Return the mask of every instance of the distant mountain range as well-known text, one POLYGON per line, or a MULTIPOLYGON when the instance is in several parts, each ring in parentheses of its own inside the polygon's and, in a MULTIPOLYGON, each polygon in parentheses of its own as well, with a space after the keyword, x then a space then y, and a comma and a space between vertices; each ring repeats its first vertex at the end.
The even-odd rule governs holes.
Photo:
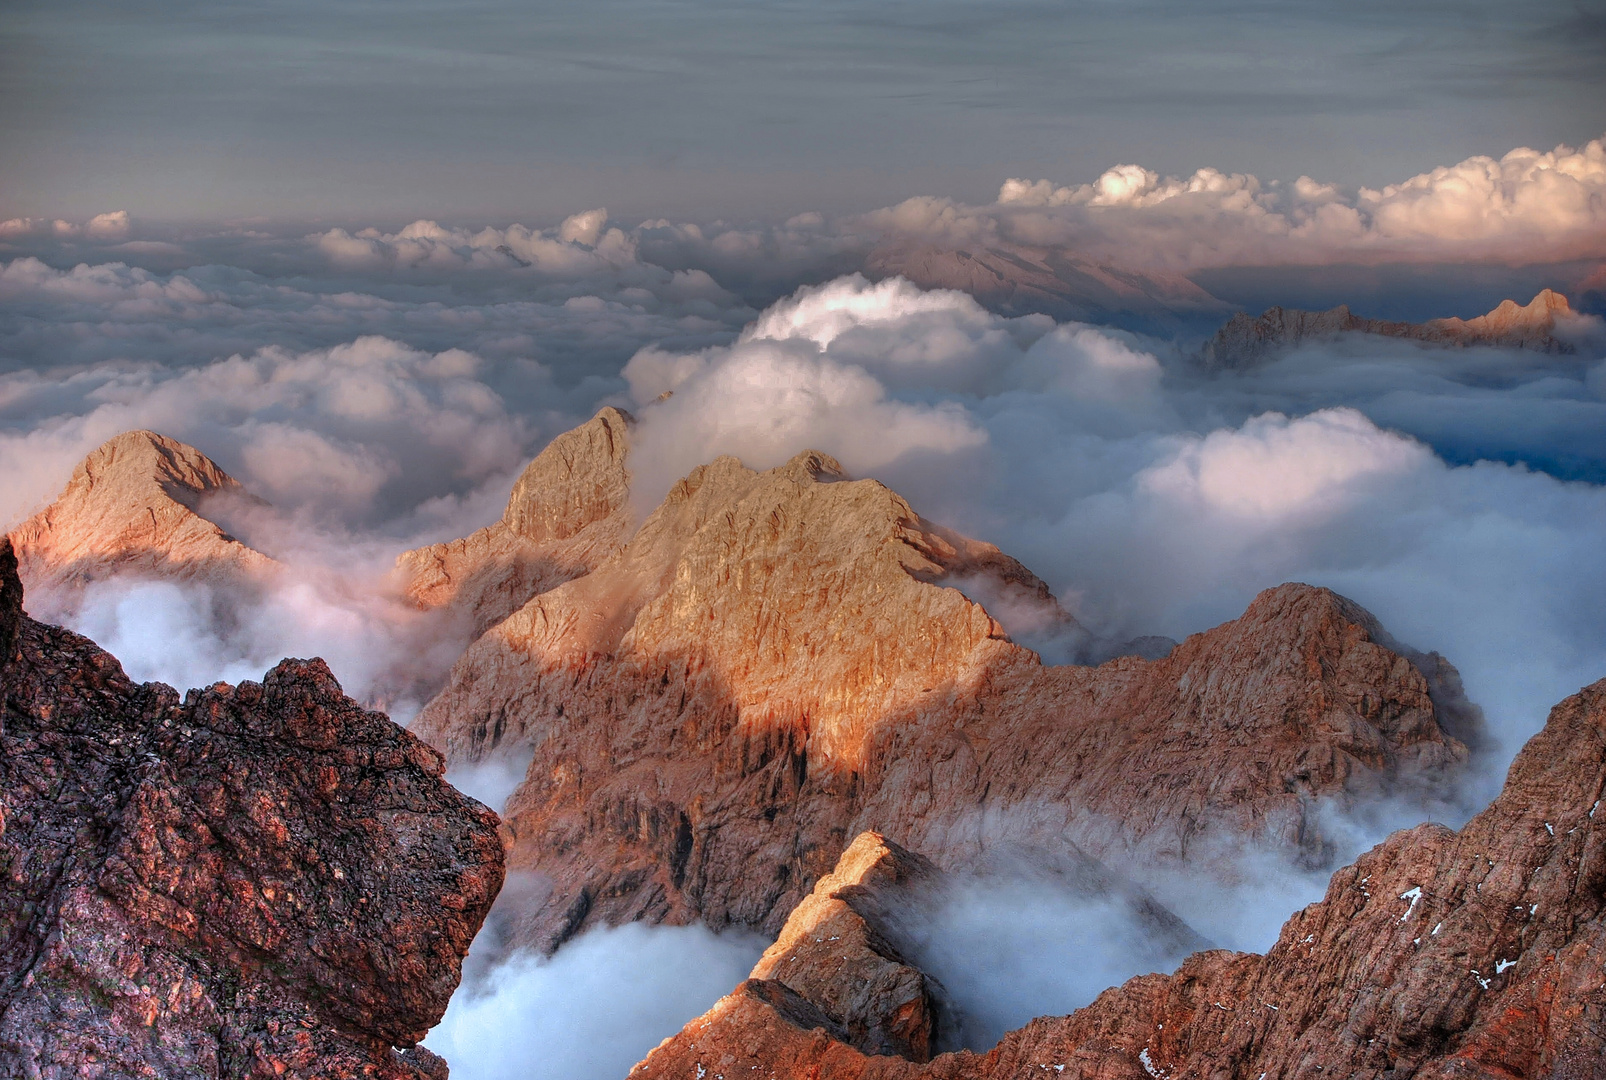
POLYGON ((1206 332, 1233 309, 1180 274, 1136 270, 1084 259, 1061 250, 1018 247, 959 249, 904 242, 876 248, 865 261, 864 273, 875 279, 899 275, 925 289, 953 289, 967 292, 993 311, 1012 316, 1043 312, 1059 320, 1095 323, 1164 336, 1206 332))
POLYGON ((1355 334, 1368 334, 1454 347, 1481 345, 1521 348, 1553 353, 1572 353, 1575 345, 1555 335, 1559 325, 1575 316, 1566 296, 1545 288, 1526 307, 1508 299, 1486 314, 1469 320, 1445 318, 1418 323, 1370 319, 1356 316, 1344 305, 1320 312, 1272 307, 1256 318, 1243 312, 1233 316, 1199 352, 1204 367, 1217 370, 1248 368, 1274 355, 1309 342, 1328 341, 1355 334))

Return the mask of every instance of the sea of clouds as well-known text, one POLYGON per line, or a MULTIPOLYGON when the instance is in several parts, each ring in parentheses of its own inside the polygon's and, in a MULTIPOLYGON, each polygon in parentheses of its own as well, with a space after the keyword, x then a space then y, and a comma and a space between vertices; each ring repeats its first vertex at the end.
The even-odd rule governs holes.
MULTIPOLYGON (((1010 180, 989 207, 925 197, 848 220, 805 214, 778 224, 616 222, 594 209, 549 226, 151 229, 114 212, 83 223, 14 220, 0 224, 0 518, 8 527, 50 502, 84 454, 118 432, 145 427, 196 445, 268 503, 230 527, 292 569, 283 587, 242 608, 193 584, 110 581, 58 615, 111 648, 134 675, 188 685, 254 676, 283 654, 324 654, 351 691, 383 699, 397 664, 439 675, 462 642, 462 629, 418 627, 389 591, 389 564, 406 547, 465 534, 497 517, 518 469, 549 439, 609 403, 634 411, 633 498, 645 512, 685 470, 724 453, 763 469, 815 448, 901 492, 927 517, 997 544, 1036 571, 1085 626, 1110 639, 1195 633, 1239 614, 1258 590, 1292 579, 1331 587, 1367 606, 1398 639, 1457 664, 1492 736, 1461 814, 1491 795, 1511 757, 1559 699, 1606 672, 1606 343, 1599 318, 1584 314, 1561 328, 1573 352, 1440 348, 1371 337, 1308 344, 1248 370, 1208 373, 1191 360, 1199 339, 992 311, 968 294, 856 273, 887 242, 1067 251, 1165 273, 1267 265, 1482 261, 1482 267, 1566 262, 1573 284, 1599 291, 1606 250, 1606 150, 1599 139, 1581 148, 1475 158, 1376 190, 1347 191, 1303 177, 1288 186, 1206 169, 1181 179, 1123 165, 1084 185, 1010 180)), ((637 927, 592 932, 548 960, 519 955, 475 969, 432 1042, 465 1078, 612 1076, 735 983, 756 954, 751 940, 637 927), (534 1038, 553 1068, 529 1064, 534 1038)), ((1126 939, 1080 903, 1034 902, 1029 916, 970 898, 950 916, 976 946, 936 961, 989 1030, 1085 1002, 1102 986, 1163 962, 1126 939), (1033 971, 1003 996, 988 971, 1033 971)), ((1232 897, 1150 882, 1199 931, 1220 944, 1263 948, 1283 916, 1320 893, 1321 878, 1269 867, 1232 897)), ((1352 828, 1350 854, 1410 817, 1407 808, 1352 828)), ((497 803, 518 779, 507 769, 460 780, 497 803)), ((389 697, 403 720, 417 700, 389 697)))

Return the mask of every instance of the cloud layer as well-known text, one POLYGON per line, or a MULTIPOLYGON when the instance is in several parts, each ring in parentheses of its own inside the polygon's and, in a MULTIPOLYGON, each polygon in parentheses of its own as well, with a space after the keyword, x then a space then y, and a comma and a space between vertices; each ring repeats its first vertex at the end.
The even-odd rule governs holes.
POLYGON ((1137 265, 1187 270, 1222 266, 1475 259, 1511 262, 1551 262, 1601 256, 1606 250, 1606 140, 1596 138, 1577 148, 1562 145, 1544 153, 1520 146, 1498 159, 1478 155, 1377 189, 1362 187, 1349 191, 1304 175, 1287 184, 1203 167, 1187 177, 1165 176, 1139 165, 1115 165, 1091 183, 1057 186, 1046 180, 1008 179, 992 207, 968 207, 942 200, 912 201, 871 216, 889 227, 962 242, 986 239, 1035 245, 1064 246, 1137 265))
MULTIPOLYGON (((1203 373, 1182 344, 1041 315, 1001 316, 966 293, 859 276, 869 252, 890 241, 1045 251, 1158 269, 1448 260, 1606 259, 1606 154, 1600 143, 1471 159, 1372 190, 1203 169, 1182 178, 1122 165, 1085 184, 1009 181, 989 206, 930 196, 851 218, 804 214, 776 223, 619 222, 593 209, 547 225, 158 230, 118 212, 75 222, 19 219, 0 227, 0 518, 12 524, 56 495, 76 462, 109 436, 148 427, 198 446, 273 505, 229 517, 229 527, 291 568, 276 587, 249 596, 160 582, 116 580, 93 588, 63 617, 120 655, 133 675, 189 685, 255 676, 284 654, 325 655, 349 690, 406 712, 461 645, 462 628, 434 624, 398 604, 383 575, 399 549, 468 532, 498 515, 515 471, 551 437, 611 402, 638 413, 633 478, 643 509, 689 468, 725 452, 761 468, 814 448, 894 487, 928 517, 998 544, 1043 576, 1078 617, 1102 636, 1187 635, 1239 614, 1257 590, 1291 579, 1331 586, 1369 607, 1399 639, 1456 662, 1497 736, 1479 778, 1488 785, 1554 701, 1606 673, 1606 617, 1592 600, 1606 590, 1606 354, 1594 323, 1571 355, 1440 349, 1373 337, 1307 344, 1243 372, 1203 373)), ((525 1066, 525 1035, 540 1037, 558 1075, 587 1075, 591 1042, 620 1046, 617 1076, 636 1058, 609 1013, 663 1036, 738 980, 751 950, 695 932, 623 930, 581 939, 547 962, 515 957, 463 994, 434 1040, 464 1076, 496 1077, 525 1066)), ((1319 882, 1262 867, 1226 902, 1183 884, 1165 899, 1217 941, 1249 946, 1319 882)), ((1008 1005, 990 1025, 1069 1003, 1121 974, 1082 944, 1064 962, 1097 974, 1005 999, 979 981, 978 997, 1008 1005)), ((494 802, 521 775, 516 762, 459 779, 494 802)), ((1013 965, 1055 928, 1023 913, 1032 934, 995 942, 1013 965)), ((1403 819, 1380 812, 1373 822, 1350 822, 1356 846, 1403 819)), ((1066 915, 1118 934, 1101 912, 1066 915)))
POLYGON ((615 928, 596 928, 569 943, 551 958, 517 952, 462 988, 424 1045, 449 1060, 454 1080, 617 1080, 659 1042, 707 1009, 744 978, 763 950, 762 940, 738 933, 717 935, 702 927, 651 927, 633 924, 615 928))

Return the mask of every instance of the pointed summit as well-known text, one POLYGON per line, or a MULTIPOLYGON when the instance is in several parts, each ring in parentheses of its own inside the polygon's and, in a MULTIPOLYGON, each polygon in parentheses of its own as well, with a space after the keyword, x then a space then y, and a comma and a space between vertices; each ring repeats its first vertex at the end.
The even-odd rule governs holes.
POLYGON ((205 500, 222 494, 250 498, 241 485, 198 449, 152 431, 138 430, 120 434, 94 450, 77 466, 61 495, 51 505, 9 533, 19 560, 22 578, 31 591, 54 593, 118 574, 187 579, 243 575, 270 570, 276 563, 240 542, 199 512, 205 500))
POLYGON ((422 608, 454 607, 471 618, 475 634, 503 619, 536 595, 588 571, 619 548, 631 521, 627 463, 632 418, 621 410, 606 406, 590 421, 555 438, 525 469, 512 489, 503 519, 466 537, 405 552, 396 560, 405 593, 422 608))
POLYGON ((1541 351, 1561 351, 1553 334, 1558 320, 1571 317, 1574 313, 1565 296, 1547 288, 1541 291, 1525 307, 1507 298, 1487 314, 1468 320, 1453 318, 1436 320, 1426 325, 1439 328, 1466 344, 1498 344, 1537 349, 1541 351))

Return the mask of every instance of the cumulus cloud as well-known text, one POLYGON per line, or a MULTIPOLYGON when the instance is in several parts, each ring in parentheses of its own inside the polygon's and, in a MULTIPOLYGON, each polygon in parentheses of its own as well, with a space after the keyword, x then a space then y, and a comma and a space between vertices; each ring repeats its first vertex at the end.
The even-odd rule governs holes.
POLYGON ((992 320, 964 294, 923 294, 899 280, 876 286, 856 277, 799 293, 769 311, 732 346, 679 355, 649 348, 635 354, 623 372, 641 412, 637 469, 646 506, 689 468, 721 454, 735 454, 754 468, 768 468, 815 444, 828 445, 850 470, 872 471, 911 453, 948 454, 981 444, 985 437, 955 403, 920 404, 889 398, 884 385, 860 364, 835 360, 830 347, 853 330, 926 313, 954 315, 960 321, 992 320))
POLYGON ((15 218, 0 221, 0 241, 35 236, 47 236, 65 239, 82 237, 101 241, 120 240, 128 237, 131 227, 130 215, 125 209, 97 214, 82 224, 61 219, 15 218))
POLYGON ((480 359, 458 349, 431 354, 373 335, 328 349, 296 353, 273 346, 191 369, 101 364, 59 381, 30 372, 0 377, 0 396, 9 412, 30 415, 28 429, 0 431, 0 450, 17 466, 0 479, 0 517, 13 524, 55 495, 77 461, 102 442, 124 431, 147 427, 201 447, 252 490, 285 510, 299 510, 340 523, 375 522, 431 498, 471 490, 488 480, 498 484, 523 462, 529 441, 525 420, 510 414, 499 396, 476 378, 480 359))
POLYGON ((1578 148, 1562 145, 1544 153, 1520 146, 1498 159, 1480 155, 1379 188, 1350 191, 1303 175, 1290 184, 1204 167, 1185 177, 1165 176, 1135 163, 1114 166, 1090 183, 1067 185, 1015 178, 1005 181, 993 206, 968 206, 951 200, 922 197, 867 215, 865 224, 894 235, 922 237, 949 244, 1058 246, 1125 265, 1191 270, 1209 267, 1311 263, 1488 259, 1511 262, 1549 262, 1601 256, 1606 250, 1606 140, 1595 139, 1578 148))
POLYGON ((518 223, 503 229, 489 227, 474 231, 444 227, 431 220, 418 220, 391 235, 369 227, 353 234, 340 227, 308 237, 337 266, 362 269, 390 267, 490 268, 529 267, 555 275, 575 276, 621 270, 637 264, 635 242, 620 228, 606 229, 607 210, 596 209, 568 217, 554 230, 532 230, 518 223))
POLYGON ((1170 458, 1143 471, 1136 478, 1137 487, 1146 495, 1193 509, 1197 514, 1227 521, 1234 529, 1251 529, 1268 522, 1280 525, 1294 518, 1321 524, 1365 493, 1427 466, 1433 458, 1429 449, 1413 440, 1380 430, 1356 409, 1339 408, 1320 411, 1295 420, 1275 411, 1254 417, 1237 429, 1220 429, 1200 438, 1184 438, 1170 458))

